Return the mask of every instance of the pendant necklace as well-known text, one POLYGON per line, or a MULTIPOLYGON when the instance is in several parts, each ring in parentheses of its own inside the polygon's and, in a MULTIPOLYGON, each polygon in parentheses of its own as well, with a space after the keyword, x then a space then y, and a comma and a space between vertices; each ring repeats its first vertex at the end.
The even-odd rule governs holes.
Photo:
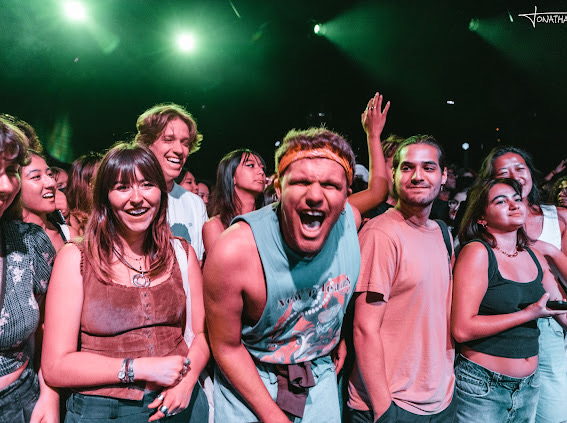
POLYGON ((497 246, 495 246, 495 249, 499 251, 503 254, 510 258, 514 258, 514 257, 518 256, 518 252, 517 247, 514 253, 507 253, 507 252, 502 250, 497 246))
POLYGON ((139 270, 132 266, 116 248, 113 248, 114 253, 119 260, 121 262, 128 268, 136 272, 132 277, 131 281, 134 286, 140 288, 146 288, 150 286, 151 282, 148 276, 146 275, 144 270, 142 270, 141 259, 140 260, 140 268, 139 270))

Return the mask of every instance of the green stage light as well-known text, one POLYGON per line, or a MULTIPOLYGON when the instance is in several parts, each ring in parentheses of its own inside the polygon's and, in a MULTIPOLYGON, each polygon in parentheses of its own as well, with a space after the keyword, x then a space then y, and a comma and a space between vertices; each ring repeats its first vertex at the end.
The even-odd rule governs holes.
POLYGON ((325 27, 323 24, 319 23, 317 24, 315 24, 313 30, 315 34, 321 36, 325 34, 325 27))
POLYGON ((70 19, 76 21, 84 21, 86 18, 86 10, 83 4, 75 1, 69 1, 64 4, 64 8, 66 16, 70 19))
POLYGON ((473 32, 477 31, 479 27, 479 20, 475 18, 472 18, 469 24, 469 30, 473 32))
POLYGON ((177 44, 180 50, 187 52, 193 51, 195 48, 195 39, 193 35, 188 33, 183 33, 185 34, 180 34, 177 38, 177 44))

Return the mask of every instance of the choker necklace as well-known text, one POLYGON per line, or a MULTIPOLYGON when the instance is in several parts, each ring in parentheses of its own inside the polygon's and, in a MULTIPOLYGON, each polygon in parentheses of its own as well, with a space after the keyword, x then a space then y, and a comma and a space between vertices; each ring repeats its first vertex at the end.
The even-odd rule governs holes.
POLYGON ((507 253, 507 252, 502 250, 497 246, 495 246, 495 249, 499 251, 503 254, 510 258, 514 258, 514 257, 518 256, 518 252, 517 247, 514 253, 507 253))
POLYGON ((140 263, 140 269, 138 270, 125 260, 124 256, 115 248, 113 248, 114 253, 119 260, 121 262, 128 268, 136 272, 132 277, 131 281, 134 286, 140 288, 145 288, 150 286, 151 282, 149 278, 142 269, 141 263, 141 259, 139 259, 140 263))

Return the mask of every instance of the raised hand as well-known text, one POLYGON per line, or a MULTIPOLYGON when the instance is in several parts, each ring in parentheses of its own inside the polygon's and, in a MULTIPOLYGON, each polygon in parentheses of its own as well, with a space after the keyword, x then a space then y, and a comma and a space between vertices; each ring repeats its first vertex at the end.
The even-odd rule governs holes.
POLYGON ((370 99, 365 110, 364 111, 361 116, 361 122, 364 130, 369 137, 379 137, 385 125, 388 111, 390 107, 390 101, 387 102, 383 110, 382 107, 383 96, 377 92, 374 97, 370 99))

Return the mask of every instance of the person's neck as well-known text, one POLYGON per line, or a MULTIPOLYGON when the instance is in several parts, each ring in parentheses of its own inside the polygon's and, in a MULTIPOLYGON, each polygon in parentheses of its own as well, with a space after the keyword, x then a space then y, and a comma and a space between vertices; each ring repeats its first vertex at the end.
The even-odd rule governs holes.
POLYGON ((499 248, 507 252, 512 253, 516 250, 517 246, 517 231, 509 232, 502 232, 495 230, 491 229, 490 232, 495 239, 499 248))
POLYGON ((390 195, 388 195, 388 197, 386 201, 386 203, 392 206, 396 206, 397 202, 397 200, 393 197, 390 195))
POLYGON ((172 180, 166 180, 166 185, 168 194, 170 192, 171 192, 174 186, 174 179, 170 179, 172 180))
POLYGON ((407 220, 416 226, 426 226, 427 222, 429 218, 432 206, 432 203, 426 206, 409 205, 400 200, 399 199, 395 207, 403 216, 407 220))
POLYGON ((254 194, 247 191, 239 190, 235 188, 235 193, 240 201, 240 207, 239 214, 245 214, 255 210, 256 208, 256 198, 257 198, 254 194))
POLYGON ((127 255, 131 256, 140 257, 145 254, 143 246, 145 237, 144 233, 140 234, 120 235, 119 237, 119 241, 116 243, 118 248, 122 245, 123 252, 127 255))
POLYGON ((23 221, 29 223, 33 223, 39 226, 43 229, 45 230, 50 226, 48 221, 47 218, 47 213, 42 214, 40 215, 32 212, 28 210, 24 209, 23 212, 23 221))

